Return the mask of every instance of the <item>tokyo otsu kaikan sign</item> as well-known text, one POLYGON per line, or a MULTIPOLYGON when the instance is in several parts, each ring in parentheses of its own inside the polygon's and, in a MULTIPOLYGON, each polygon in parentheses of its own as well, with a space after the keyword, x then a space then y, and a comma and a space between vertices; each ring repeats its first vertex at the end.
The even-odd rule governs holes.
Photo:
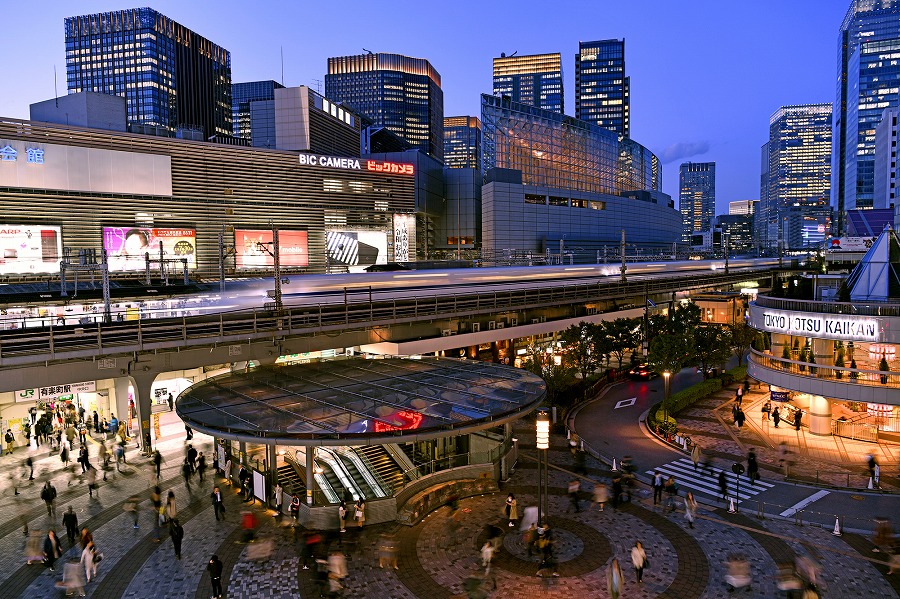
POLYGON ((763 311, 763 327, 766 331, 810 337, 818 337, 851 341, 869 341, 873 342, 879 340, 879 322, 873 319, 841 315, 814 315, 777 311, 763 311))

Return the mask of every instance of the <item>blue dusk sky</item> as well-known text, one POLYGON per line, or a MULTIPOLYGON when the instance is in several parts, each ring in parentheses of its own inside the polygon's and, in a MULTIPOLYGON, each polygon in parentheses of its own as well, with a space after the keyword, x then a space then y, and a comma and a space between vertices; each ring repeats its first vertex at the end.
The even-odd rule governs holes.
MULTIPOLYGON (((323 90, 328 57, 363 53, 363 49, 427 58, 442 76, 445 115, 480 115, 479 94, 492 92, 492 58, 504 53, 562 52, 567 113, 574 114, 574 58, 580 40, 626 38, 626 70, 631 79, 632 137, 655 152, 662 159, 664 190, 677 200, 679 164, 688 160, 717 162, 717 213, 726 213, 728 201, 759 198, 760 146, 768 139, 768 117, 782 105, 833 102, 836 88, 837 32, 850 0, 757 0, 748 2, 645 0, 474 2, 442 2, 398 0, 374 2, 271 1, 267 2, 158 0, 150 6, 231 51, 233 82, 282 78, 281 52, 283 48, 285 86, 306 85, 323 90)), ((0 116, 28 119, 28 105, 54 96, 54 65, 59 93, 65 95, 64 17, 141 6, 118 2, 44 0, 43 2, 4 2, 0 27, 3 52, 0 61, 0 116)))

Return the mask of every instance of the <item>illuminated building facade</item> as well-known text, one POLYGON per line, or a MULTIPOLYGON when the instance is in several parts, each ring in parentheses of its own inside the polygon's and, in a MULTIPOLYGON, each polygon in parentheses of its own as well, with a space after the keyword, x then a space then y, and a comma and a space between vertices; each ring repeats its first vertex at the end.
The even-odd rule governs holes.
POLYGON ((683 242, 690 243, 692 234, 696 232, 711 231, 715 214, 715 180, 716 166, 714 162, 695 163, 689 162, 680 165, 679 202, 679 208, 682 215, 684 225, 683 242))
POLYGON ((273 80, 237 83, 232 85, 232 117, 234 136, 249 140, 254 147, 277 147, 275 135, 275 90, 285 87, 273 80), (256 136, 252 134, 256 129, 256 136))
POLYGON ((528 105, 562 114, 564 113, 564 93, 561 53, 514 56, 501 55, 493 60, 493 94, 497 96, 507 96, 514 102, 528 105))
POLYGON ((122 96, 126 99, 129 127, 151 126, 173 134, 179 129, 200 129, 204 138, 232 135, 231 69, 230 52, 150 8, 140 8, 65 18, 65 31, 67 86, 69 93, 88 91, 122 96))
POLYGON ((444 163, 447 168, 472 168, 481 171, 482 135, 482 127, 481 122, 477 117, 469 116, 444 117, 444 163))
POLYGON ((630 136, 630 78, 625 75, 625 40, 612 39, 579 43, 579 51, 575 58, 575 118, 593 123, 626 137, 630 136))
POLYGON ((846 211, 858 208, 884 208, 888 206, 875 204, 874 191, 874 158, 875 130, 886 107, 897 106, 897 91, 900 84, 900 62, 896 59, 900 51, 900 4, 894 0, 852 0, 839 31, 837 87, 834 105, 831 201, 836 219, 835 234, 844 234, 846 230, 846 211))
POLYGON ((768 149, 768 176, 766 200, 761 207, 760 217, 766 224, 766 238, 762 241, 766 248, 777 248, 780 242, 783 248, 790 249, 800 242, 804 248, 812 237, 806 235, 789 234, 783 227, 790 210, 790 219, 796 220, 796 215, 802 213, 807 214, 801 219, 814 218, 824 225, 821 205, 828 204, 830 197, 832 138, 832 106, 828 104, 782 106, 770 118, 768 149))
POLYGON ((328 58, 328 71, 325 77, 325 97, 337 103, 344 103, 373 122, 374 127, 383 127, 407 141, 415 148, 439 160, 443 160, 443 95, 440 75, 426 59, 383 53, 372 53, 359 55, 328 58))

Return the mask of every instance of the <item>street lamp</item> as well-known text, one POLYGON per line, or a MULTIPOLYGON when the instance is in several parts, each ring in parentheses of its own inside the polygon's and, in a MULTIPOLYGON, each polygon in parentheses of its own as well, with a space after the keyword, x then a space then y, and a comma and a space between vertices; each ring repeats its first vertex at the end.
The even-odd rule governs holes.
POLYGON ((667 370, 663 372, 664 380, 664 396, 663 405, 665 428, 665 433, 668 437, 668 416, 667 405, 670 393, 670 386, 671 372, 667 370))
POLYGON ((548 480, 549 476, 548 471, 548 452, 550 440, 550 421, 548 411, 542 410, 537 413, 536 428, 536 447, 538 451, 538 519, 539 525, 542 525, 547 515, 548 509, 548 480))

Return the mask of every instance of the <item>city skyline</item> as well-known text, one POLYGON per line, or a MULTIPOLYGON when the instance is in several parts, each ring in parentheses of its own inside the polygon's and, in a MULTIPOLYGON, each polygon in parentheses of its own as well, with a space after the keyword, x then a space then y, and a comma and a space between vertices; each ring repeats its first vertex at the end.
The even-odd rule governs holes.
MULTIPOLYGON (((403 2, 389 15, 371 15, 357 22, 335 13, 286 5, 241 20, 232 18, 242 5, 226 2, 217 11, 165 1, 154 2, 150 6, 231 51, 234 82, 274 79, 289 86, 305 85, 323 90, 328 57, 372 51, 397 53, 429 60, 442 75, 445 115, 478 115, 480 93, 491 92, 492 59, 501 54, 562 53, 567 112, 574 113, 574 57, 580 41, 613 38, 625 39, 632 90, 632 136, 660 156, 664 166, 664 191, 678 198, 678 166, 685 161, 716 161, 718 168, 716 213, 726 213, 728 201, 758 197, 759 147, 767 138, 769 115, 781 105, 834 101, 835 43, 848 0, 800 1, 786 6, 771 1, 752 6, 709 6, 708 10, 689 11, 657 1, 649 8, 611 5, 590 9, 603 20, 584 18, 578 22, 604 24, 573 26, 569 17, 580 8, 574 3, 560 3, 552 12, 512 14, 498 6, 478 6, 480 18, 472 21, 464 4, 447 15, 441 9, 403 2), (440 15, 443 31, 457 31, 456 35, 437 35, 425 24, 440 15), (299 20, 320 22, 298 37, 292 24, 299 20), (705 85, 696 85, 696 69, 704 68, 705 85), (800 70, 788 56, 802 54, 805 58, 800 70), (397 30, 414 31, 398 43, 397 30)), ((0 117, 28 118, 28 104, 54 97, 53 70, 56 66, 57 93, 65 94, 64 17, 134 6, 86 1, 77 8, 50 0, 39 12, 20 5, 9 7, 0 32, 17 58, 0 63, 0 81, 15 91, 0 96, 0 117)))

